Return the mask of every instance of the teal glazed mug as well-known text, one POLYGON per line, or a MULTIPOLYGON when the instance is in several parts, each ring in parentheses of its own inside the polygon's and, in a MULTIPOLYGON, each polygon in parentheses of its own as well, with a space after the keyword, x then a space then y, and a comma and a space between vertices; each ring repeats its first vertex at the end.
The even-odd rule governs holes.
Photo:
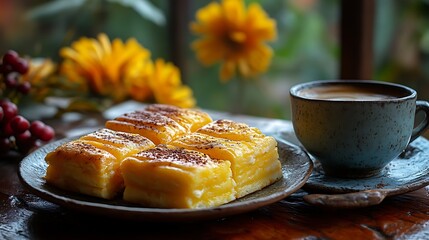
POLYGON ((417 101, 417 95, 416 91, 408 87, 397 84, 365 80, 332 80, 330 81, 316 81, 304 83, 293 86, 290 90, 293 128, 297 138, 310 155, 319 160, 326 175, 345 178, 361 178, 373 176, 379 174, 387 164, 400 155, 405 149, 409 143, 419 137, 429 126, 429 103, 425 101, 417 101), (420 112, 424 112, 424 119, 415 125, 416 114, 420 112))

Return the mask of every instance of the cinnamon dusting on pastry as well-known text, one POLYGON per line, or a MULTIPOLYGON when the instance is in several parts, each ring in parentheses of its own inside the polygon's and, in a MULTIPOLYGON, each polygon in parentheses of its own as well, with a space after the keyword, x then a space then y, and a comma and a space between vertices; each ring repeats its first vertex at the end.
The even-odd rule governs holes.
POLYGON ((178 124, 173 120, 159 113, 146 111, 135 111, 130 113, 126 113, 114 119, 118 121, 123 121, 131 123, 133 123, 139 126, 146 125, 162 126, 169 125, 174 126, 178 124))
POLYGON ((157 112, 162 114, 168 117, 173 116, 177 116, 186 118, 188 116, 192 116, 192 115, 201 117, 205 117, 210 118, 208 114, 194 109, 185 109, 170 105, 158 104, 153 104, 145 108, 145 110, 153 112, 157 112))
POLYGON ((129 133, 111 130, 109 129, 103 128, 87 135, 82 138, 85 139, 94 139, 104 141, 102 140, 115 144, 119 144, 123 145, 134 144, 147 145, 153 143, 148 139, 140 135, 136 134, 129 133))
POLYGON ((250 140, 254 138, 263 137, 265 136, 260 130, 254 127, 251 127, 244 123, 240 123, 225 119, 221 119, 210 123, 199 129, 197 132, 215 136, 230 136, 228 138, 234 140, 250 140))
POLYGON ((226 132, 237 131, 244 134, 250 132, 249 126, 243 123, 239 123, 224 119, 220 119, 213 122, 209 124, 204 127, 204 130, 208 131, 219 132, 219 133, 226 132))
POLYGON ((87 155, 86 161, 94 161, 98 160, 101 156, 105 156, 108 155, 109 157, 113 157, 109 152, 105 151, 94 146, 86 142, 81 141, 77 140, 78 141, 74 141, 66 143, 60 146, 54 151, 50 154, 62 155, 68 153, 76 155, 87 155))
POLYGON ((228 146, 240 145, 240 142, 234 141, 227 139, 218 138, 211 136, 199 133, 194 133, 194 134, 183 136, 184 137, 178 139, 178 141, 190 146, 191 146, 196 149, 206 150, 218 148, 225 148, 225 144, 230 145, 228 146))
POLYGON ((177 147, 169 147, 165 145, 161 144, 154 148, 143 151, 135 155, 138 159, 139 158, 152 161, 161 162, 167 162, 179 164, 184 165, 182 164, 194 166, 196 165, 199 166, 204 166, 213 163, 212 159, 207 155, 203 153, 195 151, 177 147))

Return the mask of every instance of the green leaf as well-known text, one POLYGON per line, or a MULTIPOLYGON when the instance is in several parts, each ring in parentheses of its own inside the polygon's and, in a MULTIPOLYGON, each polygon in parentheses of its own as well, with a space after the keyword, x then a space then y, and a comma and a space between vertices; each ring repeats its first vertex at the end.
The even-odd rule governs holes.
POLYGON ((68 11, 71 9, 73 9, 81 7, 85 2, 85 0, 55 0, 57 1, 52 1, 45 4, 43 4, 31 10, 27 13, 27 17, 30 19, 34 19, 59 13, 60 12, 64 11, 68 11))
POLYGON ((133 8, 139 15, 157 24, 162 26, 165 25, 166 20, 164 15, 161 10, 156 7, 149 2, 150 1, 142 0, 108 0, 108 1, 117 3, 122 5, 125 6, 133 8))
MULTIPOLYGON (((66 11, 73 10, 83 6, 87 3, 92 2, 89 0, 55 0, 41 5, 31 10, 27 14, 28 19, 36 19, 42 17, 53 15, 66 11)), ((112 3, 117 3, 123 6, 132 8, 135 11, 142 17, 157 24, 162 26, 166 24, 166 19, 162 11, 147 0, 106 0, 112 3)), ((96 4, 101 4, 103 1, 97 1, 96 4)))

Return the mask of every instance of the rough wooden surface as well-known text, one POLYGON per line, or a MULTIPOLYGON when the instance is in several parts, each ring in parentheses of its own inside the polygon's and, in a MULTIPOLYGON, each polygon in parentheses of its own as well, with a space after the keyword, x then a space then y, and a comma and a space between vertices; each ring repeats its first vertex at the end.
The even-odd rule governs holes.
POLYGON ((72 212, 45 201, 27 192, 20 183, 17 174, 17 160, 3 160, 0 165, 0 226, 0 238, 9 239, 29 238, 34 239, 96 239, 100 238, 109 239, 117 238, 190 239, 289 239, 293 238, 322 239, 429 239, 429 187, 411 193, 386 199, 381 205, 371 207, 363 209, 347 210, 328 210, 309 205, 302 200, 303 190, 279 202, 249 213, 218 220, 210 221, 179 223, 153 223, 129 222, 72 212))
MULTIPOLYGON (((206 221, 175 223, 150 223, 119 221, 115 219, 73 212, 43 200, 29 193, 20 182, 17 174, 17 170, 20 157, 9 156, 0 158, 0 239, 429 239, 429 186, 407 194, 387 198, 379 205, 361 209, 325 209, 310 205, 303 201, 304 191, 300 191, 278 202, 251 212, 222 219, 206 221)), ((68 130, 64 127, 57 130, 60 135, 64 134, 68 130)))

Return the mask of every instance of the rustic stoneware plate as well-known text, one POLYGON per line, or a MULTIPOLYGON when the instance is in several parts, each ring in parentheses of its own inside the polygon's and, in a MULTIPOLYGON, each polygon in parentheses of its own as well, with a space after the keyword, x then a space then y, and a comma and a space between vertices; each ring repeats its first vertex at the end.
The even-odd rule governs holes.
POLYGON ((67 208, 84 212, 131 220, 158 221, 191 221, 205 219, 214 219, 251 211, 263 206, 276 202, 292 194, 303 186, 311 174, 313 167, 313 163, 306 153, 296 146, 280 140, 278 142, 280 159, 282 166, 283 178, 277 182, 259 191, 222 206, 212 208, 196 209, 170 209, 150 208, 128 203, 119 199, 109 200, 105 200, 64 191, 47 184, 44 178, 46 172, 47 166, 44 160, 47 153, 53 150, 61 144, 72 139, 63 139, 47 145, 37 150, 22 160, 19 170, 21 181, 38 196, 46 200, 67 208))
POLYGON ((346 179, 331 177, 325 175, 321 166, 316 160, 315 163, 315 168, 312 175, 304 187, 308 190, 330 193, 346 193, 369 190, 384 190, 388 192, 386 196, 391 196, 406 193, 423 187, 429 184, 429 141, 421 136, 410 144, 406 150, 398 157, 388 164, 380 174, 372 177, 360 179, 346 179))
MULTIPOLYGON (((348 193, 371 190, 381 190, 387 193, 387 196, 392 196, 408 192, 419 189, 429 184, 429 141, 423 137, 419 137, 407 147, 407 149, 398 157, 388 164, 380 174, 372 177, 360 179, 346 179, 326 176, 319 162, 313 159, 314 163, 314 170, 311 176, 304 186, 305 189, 311 192, 337 194, 348 193)), ((298 141, 292 132, 283 132, 274 136, 281 139, 300 145, 298 141)))

